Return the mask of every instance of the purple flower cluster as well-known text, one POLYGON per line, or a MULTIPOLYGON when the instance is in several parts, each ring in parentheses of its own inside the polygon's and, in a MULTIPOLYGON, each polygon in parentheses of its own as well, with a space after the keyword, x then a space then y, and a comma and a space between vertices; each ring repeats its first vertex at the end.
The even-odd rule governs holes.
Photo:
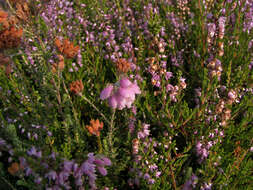
POLYGON ((199 140, 196 145, 196 153, 198 157, 199 157, 198 162, 201 163, 207 158, 209 154, 209 150, 210 146, 207 146, 203 145, 199 140))
POLYGON ((210 132, 208 136, 208 138, 207 136, 204 142, 204 136, 202 136, 201 141, 197 141, 195 148, 196 152, 196 154, 198 157, 198 162, 201 163, 208 157, 210 148, 219 142, 220 143, 223 141, 220 139, 224 137, 224 132, 222 131, 217 128, 212 131, 214 132, 210 132))
POLYGON ((222 39, 223 39, 225 31, 225 29, 226 17, 220 17, 218 20, 219 35, 219 38, 222 39))
MULTIPOLYGON (((80 17, 77 13, 73 8, 73 2, 68 0, 60 0, 62 1, 56 0, 52 0, 47 3, 44 4, 45 8, 41 13, 40 17, 41 16, 45 22, 49 27, 48 35, 49 35, 52 40, 53 38, 53 33, 56 32, 59 34, 63 34, 65 32, 63 31, 62 30, 62 25, 65 25, 67 30, 66 29, 67 35, 71 38, 73 38, 76 33, 77 32, 74 32, 77 28, 74 26, 79 24, 75 18, 79 18, 80 17)), ((39 2, 38 7, 42 6, 41 2, 39 2)))
POLYGON ((109 104, 112 108, 121 110, 125 108, 126 107, 130 109, 135 99, 135 95, 141 93, 140 89, 135 81, 133 84, 128 78, 122 78, 120 81, 114 85, 109 85, 101 92, 100 97, 103 100, 108 99, 108 102, 109 104))
POLYGON ((198 181, 198 177, 194 174, 192 174, 191 178, 184 184, 182 190, 191 190, 195 188, 198 181))
POLYGON ((149 127, 151 126, 148 124, 143 124, 142 126, 142 130, 138 132, 137 137, 138 135, 138 139, 143 140, 147 137, 149 136, 150 132, 149 127))
POLYGON ((212 78, 216 76, 217 76, 217 77, 219 81, 223 70, 222 67, 221 61, 218 59, 216 58, 212 60, 212 62, 211 60, 207 66, 209 70, 209 74, 210 78, 212 78))
POLYGON ((42 152, 41 151, 37 151, 35 147, 33 145, 31 149, 27 151, 27 154, 30 156, 34 156, 38 158, 41 158, 42 156, 42 152))
POLYGON ((76 184, 77 186, 81 186, 82 184, 82 178, 83 174, 87 175, 89 178, 89 184, 93 190, 94 188, 95 190, 96 186, 95 182, 96 178, 95 169, 97 168, 101 175, 105 176, 107 175, 107 171, 105 168, 105 166, 109 166, 111 165, 111 161, 108 158, 104 157, 95 157, 93 153, 89 153, 88 156, 88 160, 82 163, 82 165, 74 171, 74 176, 76 180, 76 184))
MULTIPOLYGON (((150 136, 150 132, 149 128, 150 126, 151 125, 143 123, 141 128, 137 134, 137 138, 132 141, 132 148, 134 160, 136 163, 136 167, 129 170, 135 175, 135 179, 130 178, 128 182, 130 186, 133 186, 134 184, 139 185, 141 179, 145 180, 148 184, 153 184, 157 181, 155 179, 160 177, 161 173, 162 173, 159 169, 157 161, 163 160, 163 157, 159 158, 158 157, 158 153, 153 148, 158 146, 157 142, 152 139, 153 138, 147 138, 150 136), (145 160, 142 159, 142 155, 140 155, 144 153, 145 155, 145 160), (138 150, 141 149, 141 151, 138 150)), ((163 144, 159 144, 160 146, 163 144)))
POLYGON ((34 159, 31 163, 31 157, 29 159, 29 161, 23 157, 19 157, 20 164, 24 169, 26 176, 34 176, 34 182, 39 185, 44 180, 47 190, 60 190, 63 186, 65 190, 66 189, 72 189, 70 180, 70 176, 73 176, 75 182, 75 186, 80 190, 83 190, 83 186, 85 178, 82 177, 87 175, 91 189, 96 189, 96 184, 95 182, 97 177, 96 170, 97 169, 101 175, 106 176, 107 172, 105 166, 111 166, 111 161, 107 158, 101 155, 96 156, 92 153, 88 153, 88 159, 80 165, 73 160, 68 160, 64 159, 62 163, 59 164, 60 167, 56 170, 57 166, 52 166, 55 168, 50 168, 52 164, 48 164, 49 162, 54 163, 56 162, 56 156, 54 153, 46 157, 44 156, 42 159, 41 151, 37 151, 35 147, 32 147, 28 152, 28 156, 35 156, 33 157, 39 158, 40 165, 45 169, 38 171, 31 165, 38 160, 34 159))
POLYGON ((246 10, 244 23, 244 27, 243 30, 247 32, 248 33, 250 33, 252 31, 253 27, 253 1, 251 0, 247 0, 245 4, 244 10, 246 10))

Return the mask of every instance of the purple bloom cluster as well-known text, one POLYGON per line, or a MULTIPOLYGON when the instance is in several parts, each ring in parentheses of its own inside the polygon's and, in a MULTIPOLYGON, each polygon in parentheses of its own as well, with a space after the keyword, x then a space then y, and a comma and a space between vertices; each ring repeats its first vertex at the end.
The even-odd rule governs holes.
POLYGON ((41 151, 37 151, 35 147, 33 145, 31 149, 27 151, 27 154, 30 156, 34 156, 38 158, 41 158, 42 156, 42 152, 41 151))
POLYGON ((198 177, 194 174, 192 174, 191 178, 184 184, 182 190, 191 190, 195 188, 198 181, 198 177))
POLYGON ((196 152, 196 154, 198 157, 198 162, 201 163, 208 157, 209 153, 209 151, 213 145, 217 144, 218 142, 220 143, 223 141, 220 139, 224 137, 224 132, 222 131, 217 128, 212 131, 214 132, 210 132, 208 138, 207 136, 204 142, 204 136, 202 136, 201 141, 197 141, 195 148, 196 152))
POLYGON ((148 124, 143 124, 142 126, 142 130, 138 132, 137 137, 138 135, 138 139, 143 140, 147 137, 149 136, 150 132, 149 127, 151 126, 148 124))
POLYGON ((209 74, 210 78, 212 78, 216 76, 217 76, 217 77, 219 81, 223 70, 222 67, 221 61, 219 59, 215 58, 216 59, 212 59, 207 66, 209 70, 209 74))
POLYGON ((141 93, 140 89, 135 81, 133 84, 128 78, 122 78, 118 83, 119 83, 119 87, 117 83, 115 85, 109 85, 101 92, 100 97, 103 100, 108 99, 108 102, 109 104, 112 108, 121 110, 125 108, 126 107, 131 108, 132 105, 135 99, 135 95, 141 93))
POLYGON ((253 1, 251 0, 247 0, 245 4, 244 10, 246 10, 244 23, 244 27, 243 30, 247 32, 248 33, 250 33, 252 31, 253 27, 253 1))
MULTIPOLYGON (((47 164, 48 161, 53 163, 57 160, 55 154, 50 155, 46 157, 43 157, 40 161, 41 166, 45 169, 43 171, 37 171, 32 165, 33 162, 30 163, 31 158, 29 158, 29 161, 23 157, 19 157, 20 164, 24 169, 26 176, 33 176, 35 183, 40 184, 43 179, 46 183, 46 190, 60 190, 63 186, 65 190, 66 189, 72 189, 70 180, 70 176, 73 176, 77 189, 83 190, 83 186, 85 178, 82 177, 87 175, 91 189, 96 189, 96 184, 95 182, 97 177, 96 170, 97 169, 101 175, 106 176, 107 172, 105 166, 111 166, 111 160, 101 155, 96 156, 92 153, 88 153, 88 159, 80 165, 73 160, 64 160, 59 164, 60 168, 56 169, 54 165, 54 169, 49 167, 52 164, 47 164)), ((28 156, 34 156, 41 159, 41 151, 37 151, 35 147, 32 147, 28 152, 28 156)))
POLYGON ((209 153, 209 147, 210 149, 209 145, 208 147, 204 145, 199 141, 198 141, 196 145, 196 153, 198 157, 199 157, 198 162, 201 163, 208 157, 209 153))
MULTIPOLYGON (((155 178, 159 178, 162 172, 159 170, 158 163, 155 161, 159 161, 164 159, 164 157, 158 158, 158 153, 153 148, 158 146, 157 142, 152 139, 153 138, 147 138, 150 136, 150 132, 149 128, 150 126, 151 125, 143 123, 141 128, 137 134, 137 138, 132 141, 132 148, 134 160, 137 164, 135 168, 131 168, 131 173, 134 173, 135 177, 134 179, 129 179, 128 184, 131 186, 135 185, 133 184, 139 185, 141 179, 145 180, 148 184, 153 184, 156 182, 155 178), (144 154, 146 159, 144 161, 142 158, 143 152, 144 154), (140 148, 142 151, 138 152, 140 148)), ((162 145, 161 143, 160 146, 162 145)))

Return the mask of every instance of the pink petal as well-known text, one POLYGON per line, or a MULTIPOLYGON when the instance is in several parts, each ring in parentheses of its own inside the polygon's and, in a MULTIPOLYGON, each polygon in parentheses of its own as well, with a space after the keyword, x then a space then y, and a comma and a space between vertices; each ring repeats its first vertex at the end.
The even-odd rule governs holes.
POLYGON ((134 83, 134 84, 131 85, 131 87, 132 91, 136 94, 141 94, 141 93, 140 89, 138 85, 134 83))
POLYGON ((120 85, 121 87, 126 88, 132 84, 130 80, 126 78, 124 78, 120 80, 120 85))
POLYGON ((109 85, 101 92, 100 96, 100 99, 104 100, 110 97, 111 94, 113 89, 113 85, 109 85))
POLYGON ((129 98, 126 102, 126 106, 129 108, 131 108, 133 101, 130 99, 129 98))
POLYGON ((115 109, 117 107, 117 103, 118 104, 116 99, 114 95, 113 94, 110 98, 109 96, 108 102, 111 107, 115 109))
POLYGON ((118 90, 118 92, 121 96, 126 98, 130 96, 132 95, 130 94, 133 94, 132 90, 129 88, 124 88, 120 87, 118 90))
POLYGON ((119 110, 121 110, 125 107, 126 99, 126 98, 122 96, 118 93, 116 93, 115 96, 117 102, 117 106, 119 110))
POLYGON ((101 175, 106 176, 107 174, 107 170, 103 167, 97 167, 97 168, 99 171, 101 175))
POLYGON ((104 165, 109 166, 112 164, 110 159, 106 157, 101 158, 103 159, 104 163, 104 165))

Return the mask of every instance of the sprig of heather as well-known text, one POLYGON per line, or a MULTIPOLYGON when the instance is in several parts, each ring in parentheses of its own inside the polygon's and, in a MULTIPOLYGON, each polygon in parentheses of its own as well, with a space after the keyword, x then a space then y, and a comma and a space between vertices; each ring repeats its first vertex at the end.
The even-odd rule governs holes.
POLYGON ((27 156, 19 157, 20 166, 24 172, 25 176, 29 176, 33 178, 35 184, 37 184, 39 188, 54 189, 59 189, 63 187, 70 190, 73 185, 79 189, 83 189, 84 183, 88 182, 91 189, 96 189, 96 182, 97 176, 96 171, 98 171, 102 176, 106 176, 107 174, 106 166, 110 166, 112 164, 110 160, 106 157, 102 155, 94 155, 94 153, 90 153, 87 155, 88 159, 78 164, 75 160, 68 160, 59 156, 58 154, 53 153, 47 156, 43 155, 41 150, 39 150, 33 146, 27 152, 27 156), (72 182, 71 177, 75 178, 74 179, 74 185, 72 182), (88 176, 87 181, 83 176, 88 176))

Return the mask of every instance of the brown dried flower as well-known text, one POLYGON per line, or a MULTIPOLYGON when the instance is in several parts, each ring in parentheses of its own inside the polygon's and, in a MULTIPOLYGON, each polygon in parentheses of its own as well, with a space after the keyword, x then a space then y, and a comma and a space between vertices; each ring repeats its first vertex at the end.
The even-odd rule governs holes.
POLYGON ((30 14, 29 12, 29 8, 27 3, 25 2, 20 3, 22 2, 18 3, 16 3, 16 14, 17 18, 24 21, 28 20, 30 14))
POLYGON ((100 136, 100 131, 102 130, 103 126, 103 122, 101 122, 97 119, 98 120, 93 120, 93 119, 90 121, 90 125, 87 125, 86 127, 91 135, 94 135, 98 137, 100 136))
POLYGON ((59 62, 58 63, 54 63, 52 66, 52 72, 55 73, 59 70, 62 71, 64 68, 65 67, 64 62, 64 57, 63 56, 59 54, 60 55, 56 55, 58 56, 58 60, 59 62))
POLYGON ((73 81, 70 85, 70 91, 75 94, 78 94, 82 92, 84 88, 83 84, 81 80, 77 81, 73 81))
POLYGON ((74 46, 74 44, 67 39, 64 39, 62 43, 59 38, 56 38, 55 41, 55 46, 58 48, 59 52, 60 52, 68 58, 74 58, 77 54, 79 50, 79 46, 74 46))
POLYGON ((19 164, 17 162, 13 162, 15 163, 12 163, 10 167, 8 167, 8 172, 12 175, 14 175, 21 169, 19 164))
POLYGON ((134 155, 138 154, 139 148, 139 141, 136 137, 134 140, 133 138, 132 145, 132 151, 134 155))
POLYGON ((6 48, 14 48, 18 47, 21 41, 21 36, 22 38, 23 31, 22 29, 18 29, 13 26, 11 26, 11 27, 5 30, 1 31, 0 32, 0 49, 4 48, 8 49, 6 48))
POLYGON ((3 65, 1 66, 9 64, 10 60, 11 59, 3 54, 0 54, 0 65, 3 65))
POLYGON ((239 157, 241 153, 242 150, 240 145, 240 141, 237 141, 236 144, 237 146, 235 150, 234 149, 234 153, 235 157, 239 157))
POLYGON ((11 73, 12 69, 10 61, 10 58, 5 56, 6 55, 0 54, 0 67, 3 67, 5 70, 6 75, 9 75, 11 73))
POLYGON ((125 59, 121 58, 122 59, 118 59, 116 63, 115 62, 117 70, 120 72, 127 73, 130 69, 131 64, 125 59))
POLYGON ((0 27, 1 25, 0 30, 1 30, 5 29, 9 27, 8 18, 8 13, 4 12, 5 11, 0 10, 0 27))

